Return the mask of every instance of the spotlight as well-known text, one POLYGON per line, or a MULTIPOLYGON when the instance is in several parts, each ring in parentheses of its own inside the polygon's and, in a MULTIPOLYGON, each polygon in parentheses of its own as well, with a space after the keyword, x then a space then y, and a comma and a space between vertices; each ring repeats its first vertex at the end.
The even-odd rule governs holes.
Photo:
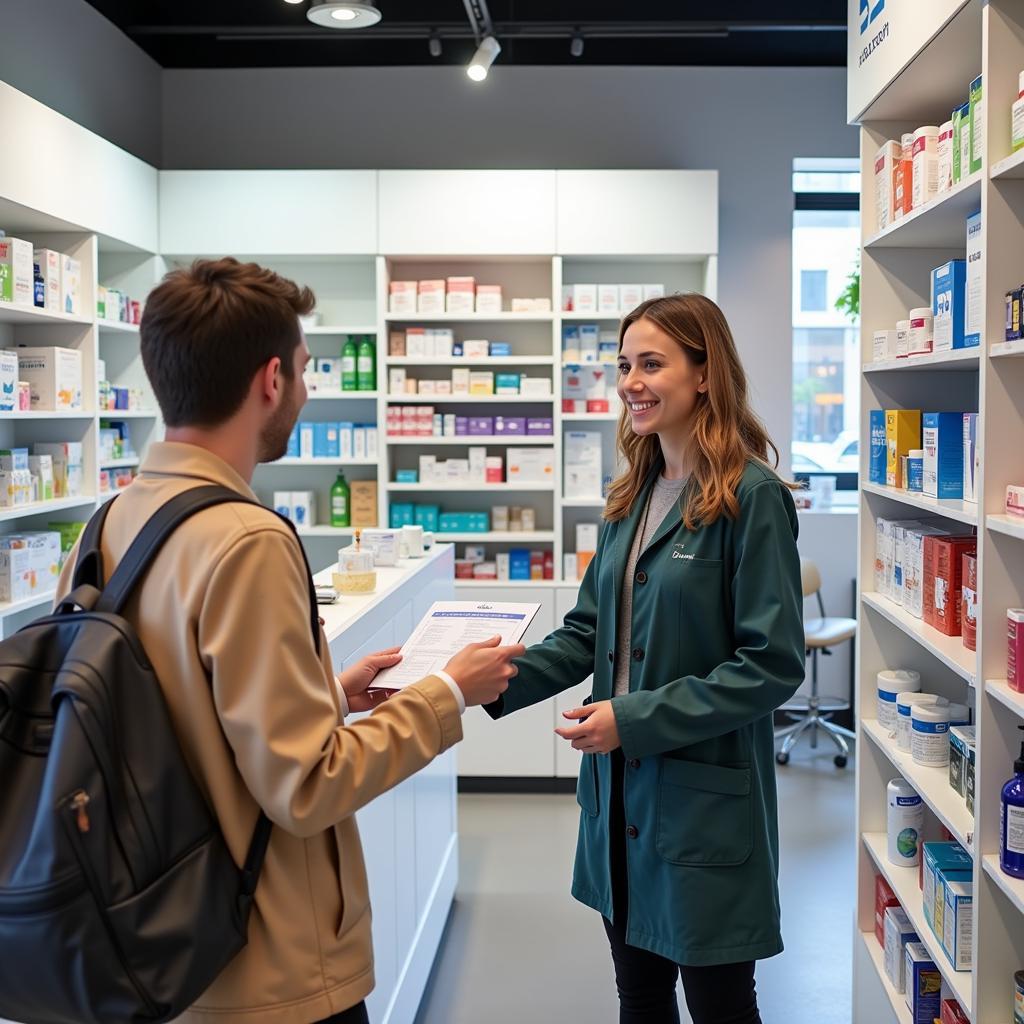
POLYGON ((286 3, 294 5, 299 4, 304 2, 304 0, 285 0, 286 3))
POLYGON ((574 33, 571 39, 570 46, 570 55, 574 58, 579 58, 582 56, 584 49, 584 38, 578 33, 574 33))
POLYGON ((430 56, 434 58, 439 58, 442 53, 442 43, 440 37, 435 34, 431 34, 428 45, 430 56))
POLYGON ((372 26, 381 20, 381 13, 371 0, 313 0, 311 7, 307 12, 307 19, 320 26, 335 29, 359 29, 372 26))
POLYGON ((490 67, 501 51, 500 45, 493 36, 487 36, 480 43, 467 69, 467 74, 470 79, 476 82, 480 82, 486 79, 490 67))

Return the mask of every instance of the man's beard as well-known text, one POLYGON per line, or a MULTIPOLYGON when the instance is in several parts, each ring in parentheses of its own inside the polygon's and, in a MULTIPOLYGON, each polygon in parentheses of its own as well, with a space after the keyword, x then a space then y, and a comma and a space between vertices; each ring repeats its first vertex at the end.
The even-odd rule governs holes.
POLYGON ((297 420, 299 409, 290 399, 276 411, 272 420, 268 422, 261 433, 257 460, 261 463, 273 462, 285 456, 291 434, 297 420))

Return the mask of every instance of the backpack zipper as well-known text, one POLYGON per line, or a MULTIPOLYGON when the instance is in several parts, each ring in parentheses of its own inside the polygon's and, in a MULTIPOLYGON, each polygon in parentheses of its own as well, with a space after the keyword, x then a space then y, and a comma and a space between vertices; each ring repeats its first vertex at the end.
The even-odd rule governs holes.
POLYGON ((90 798, 84 790, 79 790, 72 796, 70 807, 76 812, 76 825, 80 833, 88 833, 90 830, 90 822, 87 810, 90 798))

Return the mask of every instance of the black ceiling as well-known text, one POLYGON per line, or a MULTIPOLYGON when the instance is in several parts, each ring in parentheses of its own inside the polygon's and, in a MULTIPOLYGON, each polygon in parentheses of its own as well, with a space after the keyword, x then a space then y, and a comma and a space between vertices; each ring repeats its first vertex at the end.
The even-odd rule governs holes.
MULTIPOLYGON (((489 11, 501 46, 500 65, 608 65, 843 66, 846 60, 846 0, 489 0, 489 11), (575 59, 569 52, 570 39, 577 31, 584 39, 583 55, 575 59)), ((374 28, 350 32, 319 28, 305 19, 310 0, 294 5, 281 0, 87 0, 165 68, 378 66, 466 64, 475 44, 463 0, 375 0, 384 19, 374 28), (442 39, 441 57, 431 57, 427 44, 432 33, 442 39)))

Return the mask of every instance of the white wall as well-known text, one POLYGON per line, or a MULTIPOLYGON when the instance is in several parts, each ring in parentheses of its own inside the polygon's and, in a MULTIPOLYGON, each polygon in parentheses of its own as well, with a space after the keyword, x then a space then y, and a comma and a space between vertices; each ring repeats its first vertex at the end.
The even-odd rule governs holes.
POLYGON ((164 75, 163 166, 167 168, 664 168, 717 169, 720 173, 719 298, 737 336, 759 409, 787 459, 791 429, 789 401, 791 369, 790 309, 791 165, 796 156, 856 156, 857 132, 846 124, 844 69, 498 67, 482 87, 471 85, 460 68, 170 70, 164 75))
POLYGON ((0 0, 0 79, 151 164, 160 165, 160 117, 161 68, 100 13, 81 0, 0 0))

